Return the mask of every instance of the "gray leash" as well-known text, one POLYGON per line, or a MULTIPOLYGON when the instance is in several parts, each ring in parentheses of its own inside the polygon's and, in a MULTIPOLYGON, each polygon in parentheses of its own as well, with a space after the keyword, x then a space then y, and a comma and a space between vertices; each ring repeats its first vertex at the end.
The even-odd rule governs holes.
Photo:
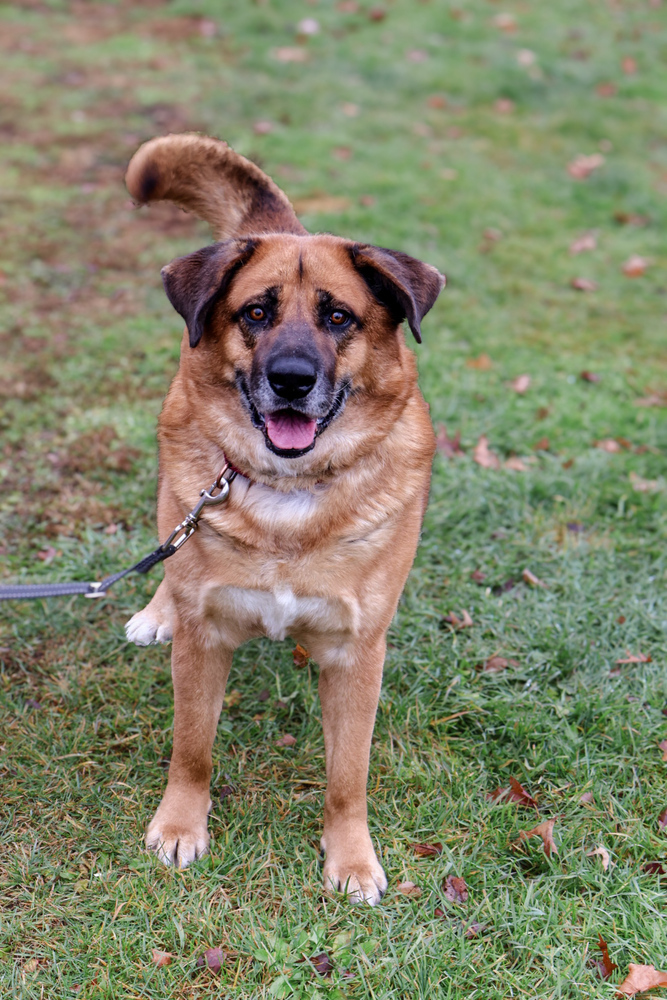
POLYGON ((227 461, 211 488, 200 491, 200 499, 194 507, 161 545, 134 565, 109 576, 98 582, 81 582, 77 581, 49 584, 14 585, 0 586, 0 600, 19 600, 72 595, 82 595, 89 598, 103 597, 108 589, 119 580, 132 573, 145 574, 154 566, 175 554, 194 532, 206 506, 216 506, 227 501, 230 493, 230 484, 238 473, 227 461))

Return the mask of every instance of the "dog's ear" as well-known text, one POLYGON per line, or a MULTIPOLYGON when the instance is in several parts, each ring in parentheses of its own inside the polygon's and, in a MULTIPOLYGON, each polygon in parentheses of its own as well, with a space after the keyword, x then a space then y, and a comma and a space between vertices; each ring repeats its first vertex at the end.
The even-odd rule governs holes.
POLYGON ((364 244, 353 244, 350 250, 352 262, 366 282, 376 299, 388 308, 398 324, 406 318, 417 343, 421 343, 420 321, 432 307, 446 282, 445 277, 436 268, 401 252, 364 244))
POLYGON ((161 274, 166 293, 172 305, 185 321, 188 328, 190 347, 196 347, 203 335, 208 317, 214 305, 226 291, 234 275, 252 256, 258 241, 251 239, 233 239, 205 247, 186 256, 176 259, 162 269, 161 274))

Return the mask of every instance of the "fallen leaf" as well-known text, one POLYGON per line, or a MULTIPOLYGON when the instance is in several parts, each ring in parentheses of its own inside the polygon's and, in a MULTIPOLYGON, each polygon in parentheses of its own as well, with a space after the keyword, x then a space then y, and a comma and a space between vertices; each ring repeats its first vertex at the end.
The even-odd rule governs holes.
POLYGON ((484 253, 488 253, 492 250, 496 243, 500 241, 503 237, 503 233, 499 230, 491 227, 484 229, 482 241, 478 248, 479 252, 484 253))
POLYGON ((621 615, 617 617, 616 622, 619 624, 624 624, 627 618, 623 615, 621 615))
POLYGON ((658 820, 658 826, 659 830, 663 831, 667 829, 667 808, 660 813, 658 820))
POLYGON ((484 468, 491 469, 499 469, 501 465, 500 459, 494 452, 490 450, 487 436, 481 435, 473 451, 473 460, 478 464, 484 468))
POLYGON ((517 23, 514 15, 507 13, 499 13, 492 18, 494 26, 507 33, 514 33, 517 29, 517 23))
POLYGON ((608 979, 619 966, 612 962, 609 955, 607 943, 599 933, 598 946, 602 954, 602 960, 595 960, 594 964, 598 969, 601 978, 604 980, 608 979))
POLYGON ((500 98, 495 101, 494 108, 498 114, 511 114, 515 109, 515 104, 512 100, 505 98, 500 98))
POLYGON ((427 106, 431 108, 438 109, 443 109, 447 107, 447 101, 445 97, 439 94, 435 94, 430 96, 427 100, 427 106))
POLYGON ((152 951, 152 960, 155 965, 159 967, 167 966, 171 964, 173 957, 173 953, 166 952, 153 948, 152 951))
POLYGON ((490 370, 493 366, 492 360, 488 354, 483 353, 478 356, 479 357, 466 359, 466 367, 478 370, 490 370))
POLYGON ((597 245, 596 234, 592 231, 588 231, 572 242, 569 248, 569 252, 574 255, 584 252, 596 250, 597 245))
POLYGON ((645 493, 652 493, 660 491, 660 483, 656 480, 649 480, 641 477, 632 470, 629 474, 629 479, 633 489, 638 492, 645 493))
POLYGON ((627 75, 634 75, 637 71, 637 64, 635 59, 631 57, 624 57, 622 61, 621 66, 623 73, 627 75))
POLYGON ((550 447, 550 442, 548 437, 542 437, 536 443, 531 446, 534 451, 548 451, 550 447))
POLYGON ((591 792, 584 792, 578 801, 582 804, 589 804, 594 803, 594 794, 591 792))
POLYGON ((198 957, 196 964, 198 968, 209 968, 216 976, 220 973, 225 960, 225 952, 220 948, 210 948, 205 951, 204 954, 198 957))
POLYGON ((519 394, 523 394, 527 391, 531 384, 531 377, 527 374, 521 374, 509 383, 509 387, 519 394))
POLYGON ((518 472, 524 472, 528 471, 528 468, 522 459, 517 456, 511 456, 503 462, 503 467, 506 469, 518 472))
POLYGON ((588 155, 579 154, 568 166, 567 170, 571 177, 577 180, 581 180, 585 179, 592 173, 603 165, 605 161, 604 157, 599 153, 588 155))
POLYGON ((481 924, 473 920, 469 925, 461 925, 465 928, 464 933, 464 937, 467 939, 472 939, 476 937, 485 930, 486 925, 481 924))
POLYGON ((473 627, 474 623, 471 617, 467 611, 464 608, 461 613, 462 617, 460 619, 454 612, 450 612, 448 615, 444 616, 444 621, 451 625, 457 629, 463 629, 473 627))
POLYGON ((351 159, 352 155, 352 149, 348 146, 341 146, 335 147, 332 151, 332 156, 337 159, 345 162, 351 159))
POLYGON ((653 393, 648 396, 640 398, 634 400, 634 405, 642 407, 667 407, 667 392, 663 393, 653 393))
POLYGON ((486 574, 482 571, 476 568, 471 574, 471 578, 474 582, 478 584, 482 584, 486 579, 486 574))
POLYGON ((326 979, 330 979, 334 967, 327 954, 323 952, 309 959, 309 960, 317 974, 326 979))
POLYGON ((349 102, 345 102, 341 105, 341 109, 347 117, 355 117, 359 114, 360 110, 359 106, 357 104, 349 102))
POLYGON ((435 857, 442 853, 443 847, 442 842, 435 842, 433 843, 412 843, 410 845, 414 852, 420 857, 435 857))
POLYGON ((421 888, 411 881, 406 881, 397 885, 397 891, 409 897, 418 898, 422 893, 421 888))
POLYGON ((268 700, 270 696, 270 691, 267 689, 262 689, 257 696, 257 701, 264 702, 268 700))
POLYGON ((237 689, 233 689, 230 691, 225 693, 223 702, 225 708, 230 708, 237 707, 240 703, 242 699, 242 692, 237 689))
POLYGON ((567 522, 566 527, 567 531, 571 533, 582 533, 585 529, 584 525, 580 522, 567 522))
POLYGON ((453 437, 450 438, 447 431, 446 425, 442 424, 437 426, 436 439, 436 446, 439 452, 447 458, 451 459, 465 455, 465 451, 461 448, 460 443, 461 434, 460 430, 456 431, 453 437))
POLYGON ((297 32, 302 35, 313 36, 320 32, 320 24, 315 18, 303 18, 297 25, 297 32))
POLYGON ((298 198, 294 200, 293 205, 297 214, 337 214, 346 211, 351 206, 350 198, 326 195, 314 195, 310 197, 298 198))
POLYGON ((451 902, 458 903, 465 903, 468 898, 468 891, 466 883, 463 878, 451 875, 448 875, 441 885, 446 899, 451 902))
POLYGON ((622 265, 622 270, 625 275, 632 278, 642 276, 645 272, 649 265, 649 260, 638 255, 633 255, 622 265))
POLYGON ((601 97, 605 98, 614 96, 617 91, 617 86, 611 82, 602 82, 596 86, 596 93, 601 97))
POLYGON ((420 49, 414 49, 407 52, 406 58, 411 62, 417 63, 421 63, 427 61, 429 57, 427 51, 420 49))
POLYGON ((592 442, 595 447, 611 454, 620 452, 622 449, 620 444, 615 439, 608 438, 592 442))
POLYGON ((667 738, 658 745, 659 749, 663 751, 663 761, 667 761, 667 738))
POLYGON ((27 959, 23 965, 23 971, 28 974, 31 974, 36 971, 40 963, 40 958, 32 957, 27 959))
POLYGON ((308 664, 310 657, 309 652, 298 643, 292 653, 294 664, 296 668, 303 668, 308 664))
POLYGON ((617 987, 617 996, 633 996, 637 993, 662 986, 667 986, 667 973, 657 971, 653 965, 636 965, 629 962, 627 978, 617 987))
POLYGON ((515 778, 510 777, 510 788, 498 788, 494 791, 488 794, 487 798, 495 802, 515 802, 523 806, 528 807, 537 808, 537 802, 515 778))
POLYGON ((524 582, 533 587, 546 587, 547 585, 528 568, 524 568, 522 572, 522 578, 524 582))
POLYGON ((537 60, 536 54, 531 50, 523 48, 519 50, 516 56, 518 64, 523 67, 526 68, 533 66, 537 60))
POLYGON ((373 6, 368 12, 368 16, 371 21, 378 22, 384 20, 387 15, 387 12, 385 8, 381 6, 373 6))
POLYGON ((222 802, 228 797, 234 793, 234 788, 230 785, 225 785, 220 788, 218 795, 219 800, 222 802))
POLYGON ((25 700, 26 707, 37 710, 41 709, 41 703, 35 699, 31 698, 25 700))
POLYGON ((482 672, 494 673, 504 671, 509 666, 520 666, 519 662, 514 659, 502 657, 498 655, 494 655, 481 664, 476 665, 475 669, 482 672))
POLYGON ((358 12, 360 8, 357 0, 341 0, 336 5, 336 9, 344 13, 349 13, 353 14, 358 12))
POLYGON ((371 195, 364 195, 359 198, 359 202, 362 206, 367 207, 372 207, 376 202, 376 198, 371 195))
POLYGON ((589 279, 582 277, 576 277, 571 279, 570 285, 573 289, 584 292, 591 292, 596 291, 598 287, 597 283, 589 279))
POLYGON ((542 840, 545 855, 549 858, 552 853, 558 853, 556 844, 553 838, 553 829, 556 821, 555 817, 554 819, 546 820, 539 824, 529 831, 526 832, 522 830, 519 833, 520 840, 526 840, 531 837, 539 836, 542 840))
POLYGON ((638 663, 645 663, 652 662, 652 656, 641 653, 633 654, 628 650, 626 649, 627 658, 618 659, 615 664, 638 663))
POLYGON ((638 227, 642 227, 647 226, 650 222, 650 217, 636 213, 618 211, 614 213, 614 220, 621 225, 632 225, 638 227))
POLYGON ((601 381, 601 375, 585 370, 581 372, 579 377, 584 381, 591 383, 597 383, 601 381))
POLYGON ((274 127, 273 123, 269 121, 264 120, 260 120, 253 124, 253 132, 257 135, 264 135, 269 134, 273 131, 274 127))
POLYGON ((659 875, 663 875, 667 874, 667 870, 664 863, 659 861, 652 861, 644 864, 642 869, 646 874, 659 875))
POLYGON ((47 548, 40 550, 36 553, 36 557, 40 560, 46 562, 50 562, 54 558, 63 554, 52 546, 47 547, 47 548))
POLYGON ((286 63, 294 62, 295 63, 302 63, 306 62, 308 58, 308 54, 305 49, 298 47, 279 47, 273 51, 274 58, 281 62, 286 63))
POLYGON ((600 856, 602 861, 603 870, 607 871, 609 867, 610 863, 610 855, 608 851, 603 847, 597 847, 597 848, 587 853, 587 857, 600 856))
POLYGON ((286 734, 282 737, 276 742, 275 746, 291 746, 295 745, 297 741, 295 737, 290 734, 286 734))

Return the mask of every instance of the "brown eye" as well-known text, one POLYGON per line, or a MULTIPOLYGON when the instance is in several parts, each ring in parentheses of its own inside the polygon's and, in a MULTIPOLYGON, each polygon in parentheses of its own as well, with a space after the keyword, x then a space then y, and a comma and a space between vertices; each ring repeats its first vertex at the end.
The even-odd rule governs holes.
POLYGON ((263 321, 266 317, 266 312, 262 307, 258 306, 251 306, 246 311, 246 315, 251 321, 255 322, 259 322, 263 321))
POLYGON ((345 324, 349 319, 349 315, 345 312, 341 310, 334 310, 331 314, 329 318, 330 323, 335 326, 341 326, 345 324))

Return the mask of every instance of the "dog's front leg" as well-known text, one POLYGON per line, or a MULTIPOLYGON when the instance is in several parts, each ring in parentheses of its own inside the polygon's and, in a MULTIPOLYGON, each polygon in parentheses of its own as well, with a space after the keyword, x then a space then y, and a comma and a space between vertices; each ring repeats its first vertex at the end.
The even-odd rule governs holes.
POLYGON ((212 749, 232 658, 232 649, 207 643, 197 629, 184 627, 179 622, 175 629, 172 656, 172 674, 174 693, 174 724, 173 747, 166 790, 161 803, 147 830, 145 843, 165 863, 184 867, 204 854, 208 847, 207 819, 211 804, 209 790, 212 765, 212 749))
POLYGON ((320 666, 319 692, 322 708, 327 774, 322 845, 326 853, 324 868, 324 887, 326 891, 339 890, 346 892, 352 902, 365 901, 373 905, 379 902, 387 886, 387 880, 373 848, 367 823, 366 790, 371 740, 380 691, 385 651, 385 636, 371 645, 360 644, 355 651, 353 663, 338 664, 326 656, 320 666))

